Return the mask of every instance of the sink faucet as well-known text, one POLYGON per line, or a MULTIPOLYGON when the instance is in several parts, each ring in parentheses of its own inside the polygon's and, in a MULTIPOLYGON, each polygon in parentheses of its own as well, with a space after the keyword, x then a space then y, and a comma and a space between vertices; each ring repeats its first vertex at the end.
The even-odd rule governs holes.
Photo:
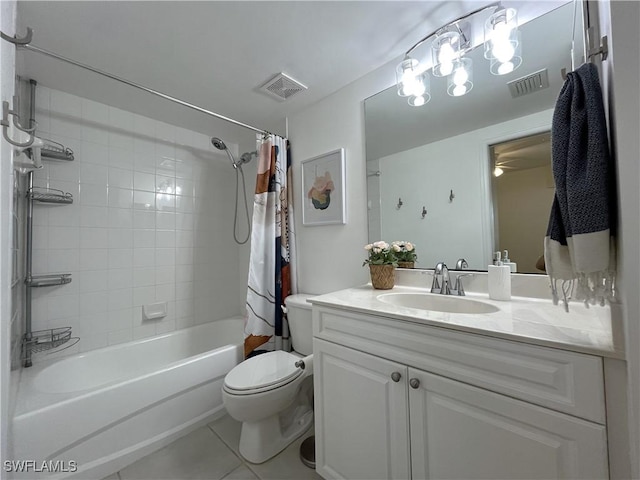
POLYGON ((459 258, 456 264, 456 270, 461 270, 465 268, 468 268, 468 264, 465 258, 459 258))
POLYGON ((451 293, 449 284, 450 284, 449 272, 448 268, 444 262, 439 262, 436 266, 434 270, 433 281, 431 289, 431 293, 437 293, 445 295, 450 295, 451 293), (440 274, 442 281, 442 288, 438 282, 438 277, 440 274))

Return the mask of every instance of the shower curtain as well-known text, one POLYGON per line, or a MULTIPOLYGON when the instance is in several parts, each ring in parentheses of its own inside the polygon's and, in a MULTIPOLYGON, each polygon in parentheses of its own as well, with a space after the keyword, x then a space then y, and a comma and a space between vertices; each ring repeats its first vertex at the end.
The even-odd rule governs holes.
POLYGON ((294 266, 295 258, 295 235, 293 225, 293 212, 291 180, 291 161, 289 143, 287 139, 273 135, 261 139, 259 148, 258 171, 254 198, 253 221, 246 307, 244 351, 245 358, 269 351, 280 350, 290 351, 290 342, 288 324, 282 310, 285 298, 296 291, 294 266))

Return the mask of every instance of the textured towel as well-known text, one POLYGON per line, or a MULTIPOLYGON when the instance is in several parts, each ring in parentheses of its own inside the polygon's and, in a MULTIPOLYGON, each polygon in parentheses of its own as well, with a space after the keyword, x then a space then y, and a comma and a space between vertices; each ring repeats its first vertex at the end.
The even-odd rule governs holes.
POLYGON ((614 227, 616 203, 613 178, 613 167, 609 149, 605 115, 597 68, 592 63, 586 63, 574 72, 569 73, 557 100, 552 123, 552 162, 556 191, 544 244, 546 270, 550 277, 554 303, 558 304, 558 281, 562 281, 561 289, 565 308, 568 312, 568 299, 572 291, 588 305, 598 302, 602 304, 613 296, 613 282, 615 275, 614 227))

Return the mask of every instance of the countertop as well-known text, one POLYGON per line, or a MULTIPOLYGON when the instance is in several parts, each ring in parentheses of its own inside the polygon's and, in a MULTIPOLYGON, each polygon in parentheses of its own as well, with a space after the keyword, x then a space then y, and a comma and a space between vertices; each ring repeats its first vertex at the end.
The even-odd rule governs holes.
POLYGON ((543 299, 515 296, 509 301, 497 301, 489 299, 488 295, 479 293, 469 293, 464 297, 454 297, 463 302, 467 299, 479 300, 498 307, 500 311, 484 314, 465 314, 438 312, 393 305, 379 300, 378 296, 390 293, 428 293, 428 289, 404 286, 397 286, 390 290, 374 290, 370 284, 313 297, 308 300, 312 305, 331 307, 410 322, 517 341, 525 343, 619 359, 624 359, 624 345, 622 331, 622 317, 620 313, 620 305, 594 306, 588 308, 579 302, 571 302, 568 314, 561 305, 553 305, 550 299, 543 299))

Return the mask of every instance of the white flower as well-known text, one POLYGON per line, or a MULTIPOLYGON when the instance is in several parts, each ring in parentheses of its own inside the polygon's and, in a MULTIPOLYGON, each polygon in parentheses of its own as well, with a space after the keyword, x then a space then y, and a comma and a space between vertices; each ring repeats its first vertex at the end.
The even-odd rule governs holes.
POLYGON ((414 250, 414 245, 412 243, 408 242, 405 245, 407 251, 409 251, 409 252, 414 250))
POLYGON ((373 249, 373 253, 377 254, 380 253, 381 253, 382 249, 379 247, 374 246, 373 249))
POLYGON ((395 244, 393 244, 392 247, 395 252, 399 252, 401 251, 401 247, 399 245, 395 244))
POLYGON ((373 245, 371 244, 367 244, 369 245, 365 245, 364 248, 365 250, 370 251, 373 247, 373 245))
POLYGON ((387 249, 389 248, 389 244, 383 241, 378 241, 373 243, 373 246, 376 247, 380 249, 387 249))

